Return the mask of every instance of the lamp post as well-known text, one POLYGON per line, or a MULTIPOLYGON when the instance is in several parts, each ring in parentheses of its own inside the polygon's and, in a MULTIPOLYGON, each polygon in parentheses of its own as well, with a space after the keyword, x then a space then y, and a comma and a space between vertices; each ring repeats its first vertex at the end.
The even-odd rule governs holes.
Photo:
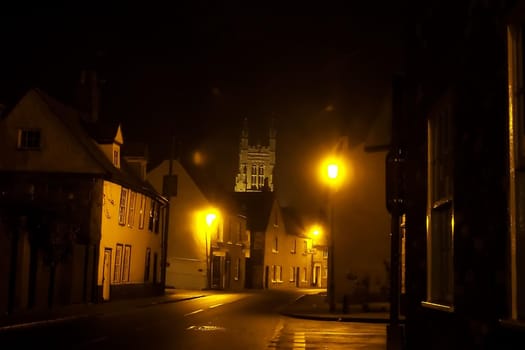
POLYGON ((206 253, 206 281, 207 289, 211 289, 211 271, 210 256, 211 240, 208 244, 208 242, 210 238, 210 230, 211 226, 215 220, 216 218, 216 214, 214 213, 209 213, 206 215, 206 219, 207 227, 205 236, 206 246, 205 245, 206 253))
POLYGON ((328 200, 329 204, 329 226, 330 224, 328 239, 328 286, 327 291, 329 303, 329 311, 334 312, 336 308, 335 305, 335 291, 334 268, 334 230, 334 196, 336 181, 338 180, 339 172, 339 165, 334 162, 329 162, 326 168, 326 175, 330 185, 331 186, 328 200))

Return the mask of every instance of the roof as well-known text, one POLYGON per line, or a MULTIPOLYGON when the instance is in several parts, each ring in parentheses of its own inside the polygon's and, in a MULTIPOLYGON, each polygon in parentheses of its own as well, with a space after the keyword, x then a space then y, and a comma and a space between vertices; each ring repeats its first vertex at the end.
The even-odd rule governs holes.
POLYGON ((68 130, 85 150, 88 155, 98 163, 101 169, 101 176, 108 180, 130 188, 136 191, 149 195, 162 201, 166 201, 166 199, 156 192, 152 186, 147 182, 142 180, 132 172, 133 171, 124 159, 121 159, 121 169, 116 168, 97 146, 87 131, 83 122, 83 113, 80 112, 60 102, 39 89, 31 89, 28 93, 33 92, 44 101, 51 111, 65 126, 68 130))
POLYGON ((287 233, 292 235, 299 236, 305 236, 305 229, 301 219, 295 208, 291 207, 285 207, 281 208, 284 224, 287 233))
POLYGON ((82 121, 83 126, 90 137, 95 140, 100 144, 112 144, 115 140, 118 130, 120 123, 116 121, 97 121, 96 123, 84 121, 82 121))
POLYGON ((265 231, 269 220, 273 204, 276 200, 273 192, 234 192, 233 197, 240 209, 241 214, 247 217, 247 228, 252 231, 265 231))

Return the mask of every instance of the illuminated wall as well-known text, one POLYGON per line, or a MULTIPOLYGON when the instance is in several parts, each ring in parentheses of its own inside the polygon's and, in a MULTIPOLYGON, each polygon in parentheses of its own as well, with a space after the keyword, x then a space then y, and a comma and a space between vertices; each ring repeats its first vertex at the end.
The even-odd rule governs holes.
POLYGON ((162 225, 159 224, 159 233, 150 231, 149 226, 151 203, 151 198, 141 193, 132 194, 127 188, 125 216, 124 221, 120 220, 122 192, 123 187, 117 184, 105 180, 103 184, 102 215, 98 284, 102 285, 104 262, 104 250, 107 248, 111 249, 111 272, 110 276, 112 285, 153 283, 154 277, 156 282, 160 282, 160 266, 162 231, 162 225), (146 272, 148 248, 150 257, 149 264, 149 273, 146 272), (155 252, 158 257, 156 269, 153 266, 155 252), (155 269, 158 276, 152 276, 155 269), (150 277, 145 281, 146 276, 150 277))
MULTIPOLYGON (((206 243, 205 239, 207 231, 206 220, 206 213, 210 210, 211 205, 187 172, 178 161, 172 161, 172 175, 177 177, 176 186, 176 196, 170 196, 170 213, 168 233, 168 246, 166 276, 166 284, 175 288, 202 289, 206 287, 206 243)), ((164 176, 169 173, 169 161, 167 159, 148 173, 147 178, 157 191, 162 192, 164 176)))
POLYGON ((274 201, 265 234, 265 248, 264 259, 265 271, 263 277, 263 286, 272 289, 287 289, 301 287, 311 287, 312 247, 312 241, 310 238, 289 234, 285 226, 280 208, 277 201, 274 201))

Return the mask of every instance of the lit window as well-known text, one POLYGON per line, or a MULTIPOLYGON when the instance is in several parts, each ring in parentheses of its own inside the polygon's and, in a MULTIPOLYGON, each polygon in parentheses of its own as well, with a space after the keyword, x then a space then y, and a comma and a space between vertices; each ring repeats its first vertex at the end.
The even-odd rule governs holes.
POLYGON ((129 245, 125 245, 122 266, 122 272, 121 281, 124 282, 128 282, 131 280, 129 279, 130 273, 131 251, 131 246, 129 245))
POLYGON ((258 184, 259 188, 262 188, 264 185, 264 166, 262 165, 259 166, 258 179, 258 184))
POLYGON ((143 229, 144 228, 145 216, 145 207, 146 199, 145 195, 141 194, 140 195, 139 217, 139 229, 143 229))
POLYGON ((129 227, 133 227, 134 223, 135 205, 136 199, 136 192, 130 190, 129 192, 130 194, 129 206, 128 215, 128 225, 129 227))
POLYGON ((449 306, 453 306, 453 217, 454 213, 453 198, 453 187, 452 178, 453 174, 452 121, 451 113, 448 109, 451 103, 445 103, 446 108, 440 110, 429 117, 428 124, 428 177, 427 196, 428 200, 427 211, 427 231, 428 243, 427 247, 428 277, 427 298, 429 302, 449 306))
POLYGON ((119 152, 118 150, 114 150, 113 153, 113 163, 115 167, 119 168, 120 166, 120 161, 119 152))
POLYGON ((38 129, 18 129, 18 141, 17 148, 23 150, 39 150, 41 147, 41 131, 38 129))
POLYGON ((257 189, 257 167, 256 165, 252 165, 251 176, 251 188, 253 189, 257 189))
POLYGON ((275 282, 282 282, 282 266, 278 265, 273 265, 273 276, 272 281, 275 282))
POLYGON ((120 203, 119 210, 119 224, 121 225, 125 225, 126 221, 126 214, 128 191, 126 188, 122 188, 121 191, 120 203))
POLYGON ((289 281, 291 282, 295 282, 295 269, 294 267, 290 267, 289 271, 290 271, 289 281))
POLYGON ((118 244, 116 245, 115 256, 114 265, 113 282, 118 284, 121 280, 121 270, 122 254, 123 246, 122 244, 118 244))

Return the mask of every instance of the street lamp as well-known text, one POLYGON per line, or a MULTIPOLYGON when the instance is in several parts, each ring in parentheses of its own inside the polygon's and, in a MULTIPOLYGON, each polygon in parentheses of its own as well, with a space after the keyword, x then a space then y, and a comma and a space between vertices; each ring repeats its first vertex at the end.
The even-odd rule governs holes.
POLYGON ((328 280, 327 293, 329 304, 329 308, 330 312, 334 312, 336 308, 335 305, 335 291, 334 268, 334 238, 335 234, 334 223, 334 210, 335 205, 334 200, 334 194, 341 183, 342 179, 342 163, 336 158, 326 159, 322 168, 323 170, 323 177, 329 186, 330 190, 328 202, 329 208, 329 234, 327 235, 328 245, 328 280))
POLYGON ((206 215, 206 223, 207 225, 205 241, 206 241, 206 268, 207 288, 210 289, 211 287, 211 273, 210 268, 211 270, 210 257, 210 253, 211 241, 209 244, 208 242, 210 238, 210 232, 209 232, 212 225, 216 218, 216 214, 212 212, 211 212, 206 215))

